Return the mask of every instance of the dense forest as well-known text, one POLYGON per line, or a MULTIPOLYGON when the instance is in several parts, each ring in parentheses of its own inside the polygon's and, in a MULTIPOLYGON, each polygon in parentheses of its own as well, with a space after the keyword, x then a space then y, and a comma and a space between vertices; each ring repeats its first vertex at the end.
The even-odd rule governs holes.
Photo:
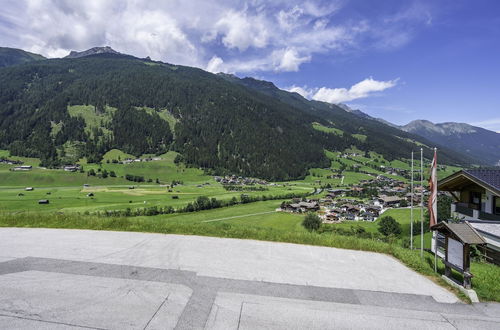
MULTIPOLYGON (((137 156, 146 153, 162 153, 170 149, 180 152, 183 162, 219 174, 238 174, 274 180, 284 180, 304 177, 308 168, 330 166, 323 150, 342 150, 354 145, 360 149, 377 151, 389 159, 408 156, 410 150, 420 148, 404 139, 416 137, 383 124, 357 118, 335 106, 306 100, 295 94, 279 90, 255 80, 248 81, 216 75, 194 68, 173 65, 116 54, 101 54, 74 59, 56 59, 33 62, 0 69, 0 148, 10 150, 14 155, 40 157, 44 166, 56 166, 69 161, 68 155, 72 153, 74 157, 87 157, 88 161, 99 162, 106 151, 116 148, 137 156), (343 135, 330 134, 313 129, 313 121, 328 126, 333 124, 345 131, 343 135), (74 106, 83 106, 86 112, 92 111, 93 124, 86 116, 72 114, 69 109, 74 106), (166 112, 175 119, 174 131, 162 114, 166 112), (367 136, 365 142, 357 139, 351 134, 363 134, 367 136), (153 111, 144 111, 144 106, 153 111)), ((460 155, 444 152, 443 161, 460 162, 460 155)))

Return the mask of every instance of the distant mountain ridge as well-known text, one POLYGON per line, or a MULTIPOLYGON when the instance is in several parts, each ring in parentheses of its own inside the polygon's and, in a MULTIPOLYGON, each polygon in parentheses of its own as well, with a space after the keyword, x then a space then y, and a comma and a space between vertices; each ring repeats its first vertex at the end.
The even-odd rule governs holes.
POLYGON ((448 122, 435 124, 426 120, 415 120, 406 125, 400 127, 402 130, 419 135, 438 144, 447 146, 452 149, 461 151, 477 159, 481 159, 491 165, 500 166, 500 133, 463 123, 448 122))
POLYGON ((464 123, 448 122, 435 124, 430 121, 426 120, 415 120, 401 127, 402 129, 409 132, 421 132, 426 131, 433 134, 447 135, 460 134, 469 134, 478 132, 481 128, 477 127, 464 123))
POLYGON ((355 110, 344 104, 338 104, 338 106, 348 112, 356 115, 362 118, 366 118, 374 120, 404 131, 418 135, 440 146, 445 146, 457 152, 466 154, 480 162, 495 166, 500 166, 500 133, 488 130, 465 123, 447 122, 435 124, 427 120, 415 120, 405 125, 399 126, 389 122, 381 118, 376 118, 369 115, 360 110, 355 110))
POLYGON ((32 53, 19 49, 4 47, 0 47, 0 67, 6 67, 14 65, 28 63, 28 62, 44 60, 47 59, 41 55, 32 53))
POLYGON ((377 121, 392 127, 396 128, 400 128, 401 127, 388 121, 384 119, 380 118, 373 117, 358 109, 353 109, 347 105, 345 104, 340 103, 336 105, 338 106, 346 111, 361 117, 377 121))

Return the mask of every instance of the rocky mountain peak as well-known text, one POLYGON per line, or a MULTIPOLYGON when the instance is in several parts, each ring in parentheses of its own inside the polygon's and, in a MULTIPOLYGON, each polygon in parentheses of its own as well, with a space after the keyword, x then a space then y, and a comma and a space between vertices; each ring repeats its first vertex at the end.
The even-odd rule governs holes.
POLYGON ((94 47, 84 51, 79 52, 75 51, 71 51, 69 55, 64 58, 78 58, 92 55, 108 53, 111 54, 121 54, 110 47, 109 46, 105 46, 103 47, 94 47))

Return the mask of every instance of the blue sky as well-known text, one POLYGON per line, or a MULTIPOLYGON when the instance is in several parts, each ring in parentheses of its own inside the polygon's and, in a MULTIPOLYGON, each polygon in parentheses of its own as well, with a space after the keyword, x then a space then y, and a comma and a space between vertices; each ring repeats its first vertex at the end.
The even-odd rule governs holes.
POLYGON ((83 50, 91 47, 108 45, 121 52, 168 62, 199 67, 212 72, 221 71, 273 81, 278 87, 299 92, 309 98, 335 103, 343 103, 398 124, 403 124, 415 119, 426 119, 436 122, 456 121, 473 124, 500 132, 500 2, 495 0, 435 0, 421 1, 401 0, 265 1, 261 0, 239 1, 214 0, 164 1, 41 0, 37 1, 3 0, 0 12, 0 46, 20 48, 52 57, 63 57, 71 50, 83 50))

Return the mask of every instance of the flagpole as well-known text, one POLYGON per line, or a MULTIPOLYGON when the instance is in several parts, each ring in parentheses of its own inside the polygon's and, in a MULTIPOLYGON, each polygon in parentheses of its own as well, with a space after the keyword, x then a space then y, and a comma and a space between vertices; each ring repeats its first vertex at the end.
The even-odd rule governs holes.
POLYGON ((414 153, 412 150, 411 155, 411 193, 410 191, 411 198, 410 225, 410 249, 413 250, 413 209, 414 189, 414 183, 413 185, 414 177, 414 153))
POLYGON ((421 165, 420 172, 421 186, 420 205, 420 211, 421 229, 421 257, 423 257, 424 234, 423 215, 423 166, 423 148, 420 149, 421 153, 421 165))
MULTIPOLYGON (((433 232, 434 240, 434 250, 435 255, 434 260, 434 269, 437 274, 437 244, 438 246, 437 237, 437 231, 435 231, 433 232)), ((435 146, 434 151, 434 162, 433 166, 435 166, 437 170, 437 149, 435 146)), ((437 225, 438 220, 437 213, 437 212, 434 215, 434 219, 437 225)), ((437 171, 435 171, 436 176, 435 180, 437 181, 437 171)), ((437 205, 437 195, 434 197, 436 198, 435 203, 437 205)), ((434 182, 434 186, 436 186, 436 182, 434 182)), ((435 187, 432 189, 436 189, 435 187)), ((437 210, 437 206, 436 207, 437 210)))

